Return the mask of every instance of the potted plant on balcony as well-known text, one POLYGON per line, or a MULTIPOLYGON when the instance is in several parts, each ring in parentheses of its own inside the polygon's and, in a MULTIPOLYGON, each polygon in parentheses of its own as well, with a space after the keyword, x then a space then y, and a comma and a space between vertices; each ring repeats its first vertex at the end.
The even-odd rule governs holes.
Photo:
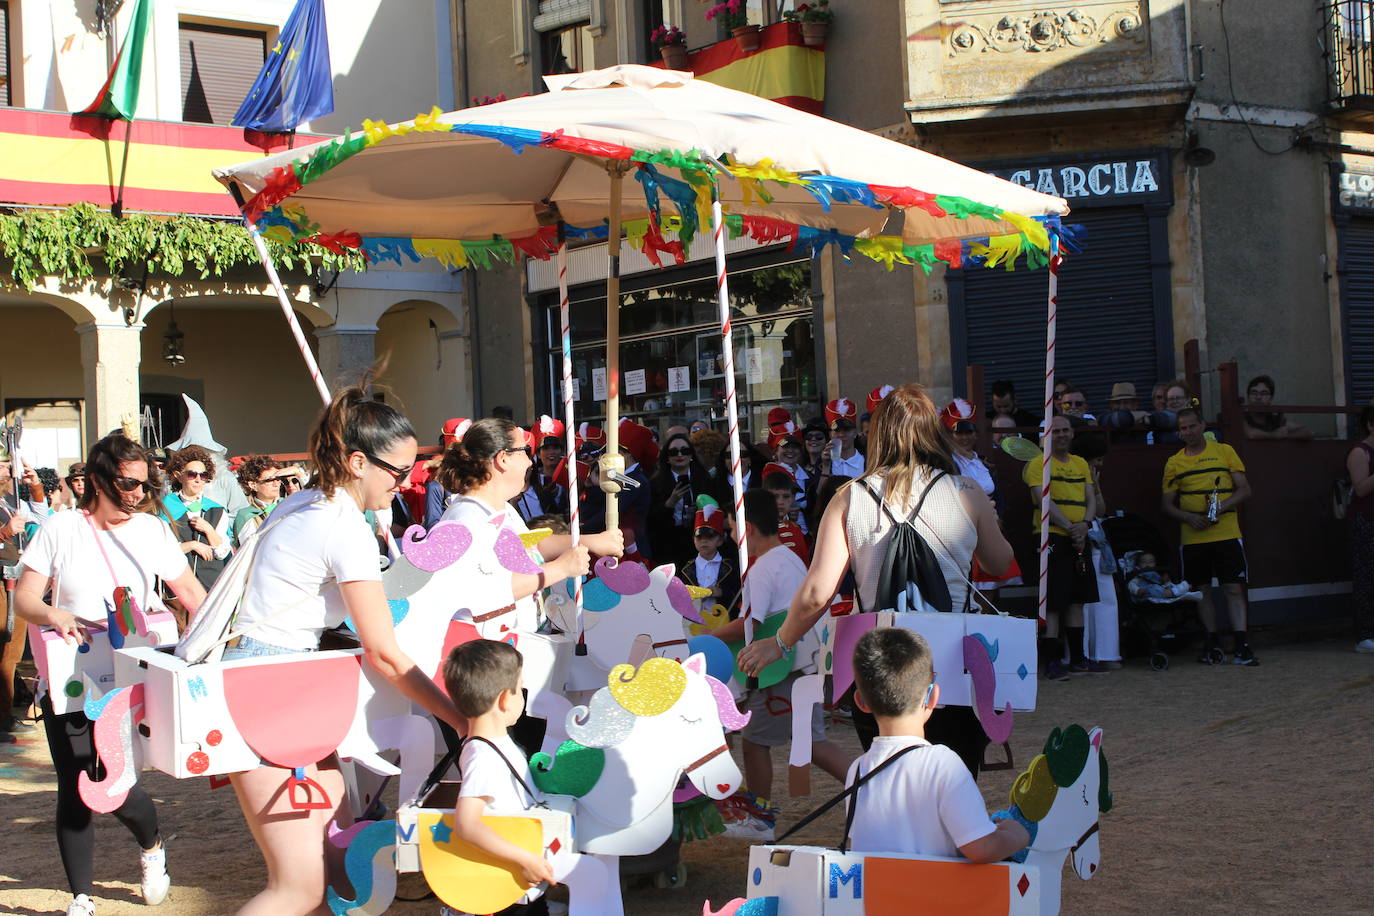
POLYGON ((761 44, 761 29, 759 25, 749 23, 743 0, 726 0, 706 10, 706 19, 711 20, 719 17, 722 24, 732 34, 742 51, 750 53, 758 50, 761 44))
POLYGON ((669 69, 676 70, 686 70, 688 66, 685 32, 676 26, 665 24, 655 29, 650 36, 651 42, 658 48, 665 66, 669 69))
POLYGON ((829 5, 829 0, 817 0, 813 3, 801 3, 795 9, 782 12, 784 20, 800 24, 804 45, 818 47, 825 45, 829 25, 833 21, 834 15, 829 5))

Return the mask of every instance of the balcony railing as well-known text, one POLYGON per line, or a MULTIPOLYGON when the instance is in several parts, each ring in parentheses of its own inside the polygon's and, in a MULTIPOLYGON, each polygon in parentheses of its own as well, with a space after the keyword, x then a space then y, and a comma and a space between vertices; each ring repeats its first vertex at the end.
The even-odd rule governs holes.
POLYGON ((1325 25, 1328 71, 1328 109, 1349 113, 1374 119, 1374 0, 1328 0, 1321 5, 1325 25))

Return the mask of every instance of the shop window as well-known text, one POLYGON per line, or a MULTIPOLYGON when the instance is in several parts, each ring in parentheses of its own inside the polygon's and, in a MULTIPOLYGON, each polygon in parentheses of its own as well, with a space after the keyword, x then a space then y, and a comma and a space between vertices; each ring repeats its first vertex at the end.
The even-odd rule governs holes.
MULTIPOLYGON (((723 430, 725 422, 725 382, 723 349, 717 321, 717 290, 714 278, 707 277, 626 291, 621 310, 621 414, 660 429, 701 418, 723 430)), ((748 440, 766 437, 766 414, 771 407, 784 406, 801 420, 819 415, 819 380, 811 290, 811 262, 798 261, 730 274, 736 381, 742 435, 748 440)), ((574 332, 573 372, 577 383, 575 418, 595 422, 605 416, 605 399, 600 396, 605 372, 605 299, 602 291, 572 297, 571 322, 574 332)), ((557 381, 562 378, 557 307, 548 310, 549 404, 561 404, 557 381)))
POLYGON ((542 73, 547 74, 577 73, 594 68, 593 40, 588 22, 540 34, 542 73))
POLYGON ((182 22, 179 29, 183 121, 228 125, 247 95, 262 68, 268 50, 266 31, 182 22))
POLYGON ((11 43, 9 5, 8 0, 0 0, 0 106, 7 107, 11 105, 11 88, 10 47, 11 43))

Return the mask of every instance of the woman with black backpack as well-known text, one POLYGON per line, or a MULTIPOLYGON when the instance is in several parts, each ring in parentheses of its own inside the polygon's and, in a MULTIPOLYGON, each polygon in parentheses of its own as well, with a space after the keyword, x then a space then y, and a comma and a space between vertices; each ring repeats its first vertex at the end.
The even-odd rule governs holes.
MULTIPOLYGON (((895 610, 904 599, 906 611, 966 612, 973 607, 968 576, 974 556, 988 573, 999 576, 1012 561, 1012 549, 999 528, 994 506, 978 485, 957 474, 950 443, 937 410, 922 385, 910 384, 893 391, 873 412, 865 473, 841 489, 827 507, 818 528, 815 551, 806 580, 792 601, 786 620, 774 639, 756 641, 740 652, 739 666, 752 675, 785 653, 825 613, 846 572, 852 570, 856 583, 857 612, 895 610)), ((987 739, 971 708, 950 706, 936 711, 925 728, 930 741, 952 747, 976 777, 987 739)), ((872 716, 856 708, 853 721, 865 751, 878 731, 872 716)))

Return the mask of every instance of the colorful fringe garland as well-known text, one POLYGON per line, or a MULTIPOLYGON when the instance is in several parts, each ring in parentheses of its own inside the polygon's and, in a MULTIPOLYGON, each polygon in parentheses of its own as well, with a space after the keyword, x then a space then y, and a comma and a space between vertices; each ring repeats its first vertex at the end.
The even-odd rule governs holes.
MULTIPOLYGON (((531 145, 635 163, 634 176, 641 186, 651 216, 622 223, 629 244, 642 251, 654 266, 662 266, 661 254, 670 254, 676 264, 686 263, 691 242, 709 222, 710 185, 724 172, 740 184, 746 206, 773 202, 764 182, 797 186, 809 192, 827 213, 836 202, 876 208, 920 209, 935 217, 1000 219, 1016 227, 1016 233, 972 238, 950 238, 919 245, 907 244, 897 235, 862 238, 761 216, 726 214, 726 224, 731 238, 746 236, 762 244, 788 243, 788 250, 813 254, 835 244, 846 258, 859 253, 891 270, 898 264, 919 266, 928 273, 937 261, 953 267, 983 266, 1013 269, 1021 255, 1032 270, 1048 264, 1049 228, 1059 232, 1069 250, 1075 250, 1073 227, 1064 227, 1057 216, 1029 217, 960 197, 930 193, 911 188, 867 184, 835 176, 791 172, 766 159, 750 164, 716 162, 695 151, 644 151, 616 144, 566 136, 562 131, 546 132, 492 125, 443 125, 438 106, 408 124, 390 125, 364 120, 360 135, 347 134, 319 148, 308 159, 274 170, 261 191, 245 204, 245 217, 259 226, 265 236, 284 242, 314 244, 338 254, 344 247, 361 250, 370 263, 419 261, 432 256, 447 268, 492 267, 495 263, 514 264, 519 256, 547 260, 557 251, 556 228, 547 226, 526 237, 464 240, 361 236, 351 232, 324 234, 299 205, 279 205, 312 181, 368 147, 415 131, 452 132, 494 139, 518 154, 531 145), (661 212, 665 196, 678 214, 661 212), (664 174, 664 168, 678 170, 680 179, 664 174)), ((569 239, 606 238, 607 225, 565 228, 569 239)))

